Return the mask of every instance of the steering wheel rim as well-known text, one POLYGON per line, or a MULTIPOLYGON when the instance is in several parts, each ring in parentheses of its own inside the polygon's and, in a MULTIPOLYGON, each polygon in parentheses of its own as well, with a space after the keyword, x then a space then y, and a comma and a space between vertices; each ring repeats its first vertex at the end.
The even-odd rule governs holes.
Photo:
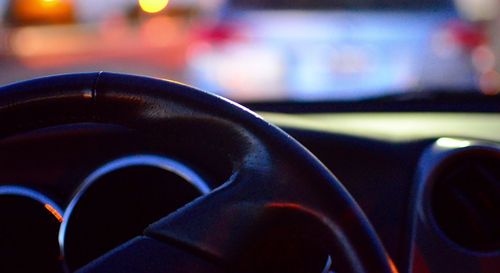
MULTIPOLYGON (((0 88, 0 120, 5 125, 0 130, 1 137, 50 126, 80 122, 93 122, 117 124, 152 134, 158 133, 157 126, 163 122, 174 119, 191 119, 212 122, 221 126, 232 138, 227 140, 235 150, 229 152, 233 169, 229 179, 209 194, 196 200, 148 227, 143 234, 147 238, 156 240, 200 257, 213 261, 231 272, 247 270, 250 263, 256 262, 248 244, 267 232, 266 225, 281 225, 271 219, 300 219, 293 223, 313 222, 323 234, 319 237, 329 245, 326 249, 342 257, 342 268, 348 272, 395 272, 390 260, 369 221, 347 191, 329 171, 317 159, 295 140, 279 129, 245 108, 225 99, 175 82, 136 76, 100 72, 54 76, 18 83, 0 88)), ((112 251, 82 269, 81 272, 99 272, 121 253, 112 251)), ((123 264, 131 262, 122 260, 123 264)))

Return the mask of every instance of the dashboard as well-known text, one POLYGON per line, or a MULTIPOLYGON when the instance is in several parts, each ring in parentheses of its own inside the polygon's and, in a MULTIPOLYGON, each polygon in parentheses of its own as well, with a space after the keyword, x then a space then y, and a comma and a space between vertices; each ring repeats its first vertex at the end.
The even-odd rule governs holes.
POLYGON ((380 113, 337 113, 295 114, 263 113, 264 117, 281 126, 304 145, 334 173, 353 196, 368 216, 389 253, 394 258, 400 272, 496 272, 500 267, 499 238, 500 220, 499 213, 500 145, 500 127, 498 114, 472 113, 414 113, 380 113))
MULTIPOLYGON (((324 164, 340 181, 366 214, 399 272, 417 273, 436 272, 473 272, 496 273, 500 267, 500 116, 495 113, 437 113, 403 112, 289 114, 283 113, 260 112, 264 119, 276 125, 296 139, 324 164)), ((95 122, 82 122, 43 128, 8 136, 0 140, 0 211, 10 216, 9 227, 4 227, 2 240, 15 240, 20 249, 11 250, 8 259, 18 263, 19 268, 30 267, 19 258, 33 255, 48 263, 52 272, 73 272, 131 238, 140 235, 146 226, 220 186, 231 174, 227 157, 217 148, 224 145, 226 135, 206 134, 204 128, 216 124, 205 123, 179 128, 189 132, 184 139, 148 136, 124 126, 95 122), (37 249, 29 245, 40 238, 50 241, 51 249, 37 249), (37 233, 26 227, 37 225, 37 233)))

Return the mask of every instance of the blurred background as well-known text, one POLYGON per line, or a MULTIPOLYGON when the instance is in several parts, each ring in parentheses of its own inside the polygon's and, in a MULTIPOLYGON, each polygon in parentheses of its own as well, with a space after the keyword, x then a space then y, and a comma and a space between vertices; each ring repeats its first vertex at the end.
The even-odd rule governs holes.
POLYGON ((438 90, 453 91, 475 90, 486 95, 494 95, 500 93, 500 1, 494 0, 204 0, 0 0, 0 85, 49 74, 103 70, 139 74, 179 81, 241 101, 302 100, 352 100, 401 93, 438 90))

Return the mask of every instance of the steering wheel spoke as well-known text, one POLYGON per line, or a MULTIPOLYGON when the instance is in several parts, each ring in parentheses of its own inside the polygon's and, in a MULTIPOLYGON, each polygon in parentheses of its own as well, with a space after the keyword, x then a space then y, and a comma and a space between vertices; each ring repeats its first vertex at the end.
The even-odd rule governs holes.
POLYGON ((235 250, 239 244, 239 239, 244 238, 265 208, 265 201, 257 199, 259 189, 250 189, 256 194, 248 196, 248 187, 243 183, 237 183, 240 181, 232 181, 209 194, 194 201, 182 208, 148 227, 145 232, 146 235, 157 239, 189 248, 201 254, 218 260, 222 260, 235 250))

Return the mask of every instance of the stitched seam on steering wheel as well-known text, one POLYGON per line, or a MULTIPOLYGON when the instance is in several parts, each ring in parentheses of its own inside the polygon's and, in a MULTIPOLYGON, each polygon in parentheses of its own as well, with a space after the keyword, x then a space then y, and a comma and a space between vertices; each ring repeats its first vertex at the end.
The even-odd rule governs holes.
POLYGON ((97 88, 100 80, 103 73, 103 71, 99 71, 97 74, 97 75, 92 86, 91 93, 91 119, 95 121, 98 121, 97 106, 97 88))

